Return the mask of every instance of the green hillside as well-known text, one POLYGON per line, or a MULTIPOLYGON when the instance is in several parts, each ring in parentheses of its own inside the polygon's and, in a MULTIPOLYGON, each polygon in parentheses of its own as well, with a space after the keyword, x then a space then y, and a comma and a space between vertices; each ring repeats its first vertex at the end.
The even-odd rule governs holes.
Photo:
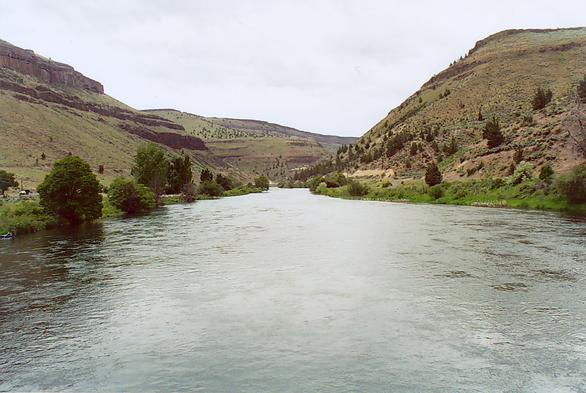
POLYGON ((586 72, 586 28, 548 30, 508 30, 493 35, 477 43, 467 54, 456 60, 446 69, 437 74, 369 130, 352 148, 338 152, 335 166, 359 177, 396 179, 421 178, 425 167, 432 162, 438 162, 445 179, 452 180, 490 176, 500 177, 509 174, 522 160, 536 170, 547 163, 551 164, 556 172, 563 172, 585 160, 579 145, 581 139, 586 135, 578 120, 586 118, 586 106, 577 100, 576 87, 586 72), (500 145, 489 147, 483 133, 486 123, 494 117, 499 122, 504 139, 500 145), (552 91, 552 100, 542 109, 533 109, 533 99, 537 88, 552 91))

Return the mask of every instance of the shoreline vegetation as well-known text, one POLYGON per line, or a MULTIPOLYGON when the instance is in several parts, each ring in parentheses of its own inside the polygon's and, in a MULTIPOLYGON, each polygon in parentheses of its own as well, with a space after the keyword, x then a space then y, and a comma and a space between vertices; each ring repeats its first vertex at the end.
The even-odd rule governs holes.
MULTIPOLYGON (((0 235, 9 234, 17 236, 62 226, 75 226, 82 223, 107 218, 120 218, 147 214, 158 208, 174 204, 185 203, 258 193, 268 190, 270 184, 267 176, 259 176, 252 182, 243 185, 228 176, 220 173, 214 175, 207 167, 201 171, 199 185, 193 181, 192 164, 188 156, 167 156, 166 152, 153 144, 139 146, 130 178, 122 177, 117 178, 108 186, 101 185, 88 164, 77 156, 69 156, 56 162, 53 169, 38 187, 39 197, 31 197, 28 193, 24 200, 19 197, 10 199, 0 199, 0 235)), ((2 192, 18 186, 12 174, 3 173, 8 180, 3 183, 2 192)))
POLYGON ((347 177, 341 173, 313 177, 306 182, 291 181, 278 184, 282 188, 309 188, 313 194, 345 199, 413 203, 443 204, 482 207, 522 209, 568 213, 586 217, 586 165, 581 165, 569 174, 555 178, 553 172, 545 171, 537 177, 533 176, 531 170, 527 167, 506 178, 488 178, 475 180, 444 182, 439 179, 428 184, 423 180, 415 179, 405 180, 393 185, 389 180, 378 180, 360 181, 347 177))

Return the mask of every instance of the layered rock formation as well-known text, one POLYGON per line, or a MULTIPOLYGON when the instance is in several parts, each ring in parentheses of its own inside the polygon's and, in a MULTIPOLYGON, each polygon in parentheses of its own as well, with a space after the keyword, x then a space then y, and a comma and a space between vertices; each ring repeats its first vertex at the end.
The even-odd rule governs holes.
POLYGON ((22 49, 0 40, 0 67, 7 68, 20 73, 34 77, 48 84, 57 85, 63 85, 83 89, 101 94, 105 92, 102 84, 85 76, 77 71, 71 66, 44 58, 35 54, 32 50, 22 49))

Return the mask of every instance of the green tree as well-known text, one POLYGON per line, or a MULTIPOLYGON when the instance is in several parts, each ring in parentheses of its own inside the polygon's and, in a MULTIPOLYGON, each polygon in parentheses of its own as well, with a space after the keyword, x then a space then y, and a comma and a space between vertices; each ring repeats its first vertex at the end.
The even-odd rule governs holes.
POLYGON ((147 187, 142 184, 137 183, 134 179, 118 178, 111 183, 108 192, 108 197, 111 204, 118 209, 128 214, 132 214, 148 212, 155 208, 156 203, 154 194, 147 187))
POLYGON ((425 181, 427 185, 431 187, 432 186, 439 184, 442 182, 442 176, 437 165, 435 163, 431 163, 426 169, 425 177, 425 181))
POLYGON ((200 184, 198 189, 198 193, 201 194, 207 195, 213 197, 219 197, 223 195, 224 191, 224 190, 220 185, 213 181, 205 181, 200 184))
POLYGON ((539 87, 535 92, 533 97, 532 104, 534 110, 539 110, 544 108, 551 100, 553 95, 551 90, 550 89, 544 90, 543 88, 539 87))
POLYGON ((160 203, 160 196, 163 192, 166 186, 169 163, 165 155, 164 151, 153 143, 149 143, 138 148, 134 166, 131 171, 131 173, 137 182, 146 186, 154 193, 157 203, 160 203))
POLYGON ((214 177, 212 172, 207 168, 204 168, 201 172, 200 177, 200 181, 202 182, 206 182, 213 181, 214 177))
POLYGON ((38 188, 41 204, 47 212, 55 215, 73 225, 100 218, 102 213, 102 201, 100 193, 101 187, 95 175, 88 164, 77 156, 69 156, 61 160, 55 162, 53 170, 48 174, 38 188))
POLYGON ((586 75, 584 75, 583 79, 580 81, 577 87, 577 93, 579 98, 582 103, 586 103, 586 75))
POLYGON ((268 190, 270 185, 269 179, 265 176, 263 175, 254 179, 254 184, 256 188, 260 188, 262 190, 268 190))
POLYGON ((182 192, 186 184, 190 184, 193 178, 191 158, 185 154, 183 157, 175 157, 170 161, 167 179, 168 187, 167 189, 168 193, 176 194, 182 192))
POLYGON ((4 195, 5 191, 9 189, 11 187, 17 187, 18 183, 15 179, 15 175, 4 170, 0 170, 0 195, 4 195))
POLYGON ((488 147, 491 148, 498 146, 504 142, 504 137, 501 131, 500 125, 498 119, 495 117, 493 117, 492 120, 488 120, 483 131, 483 138, 488 140, 488 147))

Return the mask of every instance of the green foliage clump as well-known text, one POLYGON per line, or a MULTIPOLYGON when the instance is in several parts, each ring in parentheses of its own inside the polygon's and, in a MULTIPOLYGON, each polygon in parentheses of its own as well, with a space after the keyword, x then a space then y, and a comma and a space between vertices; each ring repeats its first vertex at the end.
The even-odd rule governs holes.
POLYGON ((347 184, 347 179, 342 173, 338 172, 337 173, 324 177, 324 183, 325 181, 327 187, 330 188, 334 188, 343 186, 347 184))
POLYGON ((41 204, 48 213, 55 215, 73 225, 100 218, 102 213, 101 187, 95 175, 87 162, 76 156, 69 156, 61 160, 55 162, 53 170, 48 174, 38 188, 41 204))
POLYGON ((550 182, 554 174, 554 170, 549 163, 541 167, 539 175, 539 179, 546 182, 550 182))
POLYGON ((582 164, 574 169, 572 172, 566 175, 559 177, 557 181, 557 188, 561 194, 565 196, 570 203, 578 204, 579 203, 586 203, 586 164, 582 164))
POLYGON ((447 156, 455 154, 458 150, 459 148, 456 140, 454 136, 452 136, 449 143, 445 144, 442 148, 443 151, 447 156))
POLYGON ((437 184, 429 188, 428 193, 434 200, 436 200, 442 197, 443 197, 444 193, 441 184, 437 184))
POLYGON ((586 75, 584 75, 583 79, 580 81, 577 87, 577 91, 578 97, 582 103, 586 103, 586 75))
POLYGON ((15 175, 4 170, 0 170, 0 195, 4 195, 5 191, 7 190, 11 187, 17 187, 18 183, 15 179, 15 175))
POLYGON ((514 172, 508 180, 508 184, 517 185, 527 180, 532 178, 533 168, 527 163, 522 163, 515 168, 514 172))
POLYGON ((200 194, 206 195, 212 197, 219 197, 223 195, 224 194, 224 190, 221 185, 213 181, 204 181, 199 185, 198 192, 200 194))
POLYGON ((437 165, 438 164, 432 163, 427 167, 425 175, 425 182, 429 187, 434 186, 441 183, 442 181, 442 176, 437 165))
POLYGON ((201 172, 200 177, 200 181, 203 182, 213 181, 214 177, 212 172, 207 168, 204 168, 201 172))
POLYGON ((551 90, 550 89, 544 90, 543 88, 539 87, 535 92, 532 101, 532 105, 534 110, 538 110, 543 109, 550 101, 551 103, 552 97, 553 95, 551 90))
POLYGON ((46 213, 38 201, 19 201, 21 202, 0 204, 0 234, 9 233, 16 235, 31 233, 45 229, 56 224, 56 218, 46 213))
POLYGON ((254 179, 254 185, 255 187, 265 191, 269 189, 270 184, 269 180, 266 176, 262 175, 254 179))
POLYGON ((170 160, 167 178, 167 193, 176 194, 182 192, 185 186, 186 185, 191 183, 193 178, 191 158, 185 154, 183 157, 175 157, 170 160))
POLYGON ((108 193, 108 199, 114 207, 128 214, 133 214, 144 213, 153 210, 156 204, 154 194, 145 186, 132 179, 121 178, 117 178, 110 185, 108 193))
POLYGON ((222 175, 221 173, 216 174, 216 178, 215 182, 221 186, 225 191, 228 191, 234 188, 234 182, 230 177, 222 175))
POLYGON ((501 127, 497 118, 493 116, 492 120, 487 121, 484 128, 482 138, 487 139, 488 143, 488 147, 491 148, 501 145, 504 141, 504 137, 501 131, 501 127))
POLYGON ((163 150, 153 143, 149 143, 138 148, 135 158, 135 163, 131 171, 131 173, 137 182, 150 188, 155 196, 158 203, 167 183, 167 176, 169 168, 169 163, 163 150))
POLYGON ((356 180, 353 180, 353 179, 348 181, 347 186, 347 190, 349 194, 350 195, 356 197, 364 196, 364 195, 368 194, 368 186, 356 180))

